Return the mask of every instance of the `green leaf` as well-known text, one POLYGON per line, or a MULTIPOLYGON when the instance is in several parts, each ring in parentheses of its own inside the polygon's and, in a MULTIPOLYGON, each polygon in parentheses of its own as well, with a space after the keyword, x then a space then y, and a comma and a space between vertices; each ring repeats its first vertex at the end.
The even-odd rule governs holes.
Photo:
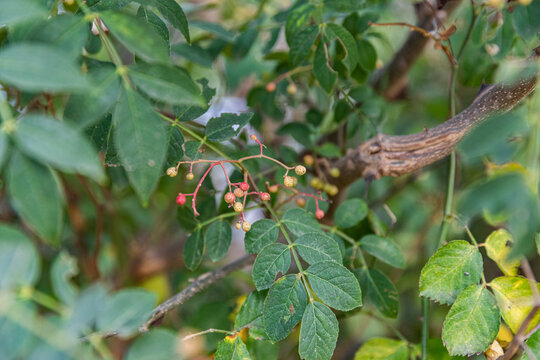
POLYGON ((224 221, 216 221, 210 225, 206 231, 205 238, 206 245, 208 254, 211 260, 215 262, 219 260, 225 256, 228 250, 231 243, 232 237, 232 232, 230 224, 224 221))
POLYGON ((154 29, 153 26, 147 23, 143 20, 134 16, 122 12, 106 11, 100 14, 101 19, 109 29, 114 36, 129 50, 147 62, 155 62, 170 63, 169 52, 166 43, 154 29))
POLYGON ((237 315, 235 320, 234 327, 237 330, 251 324, 257 320, 262 319, 264 306, 264 303, 267 293, 266 291, 261 292, 257 291, 252 291, 247 297, 240 308, 237 315))
POLYGON ((137 332, 139 326, 145 322, 151 313, 156 302, 156 295, 146 290, 134 288, 124 288, 113 295, 105 302, 97 320, 97 329, 102 332, 116 331, 120 337, 127 337, 137 332))
POLYGON ((344 50, 346 55, 342 60, 343 63, 347 68, 349 72, 352 72, 355 68, 358 62, 358 51, 356 42, 354 38, 348 30, 341 26, 336 24, 329 23, 327 26, 327 30, 333 34, 338 40, 344 50))
MULTIPOLYGON (((502 316, 505 322, 512 331, 516 333, 523 322, 532 309, 533 305, 533 293, 528 279, 520 276, 504 276, 493 279, 489 284, 494 294, 502 316)), ((531 331, 540 321, 540 314, 538 311, 527 327, 526 332, 531 331)), ((540 291, 540 285, 536 284, 537 287, 540 291)))
POLYGON ((315 301, 309 303, 304 313, 300 330, 299 349, 299 353, 302 359, 311 360, 331 360, 335 348, 339 331, 338 322, 334 313, 325 305, 319 302, 315 301))
POLYGON ((290 45, 297 34, 304 28, 310 25, 310 20, 316 8, 313 4, 303 4, 291 10, 288 14, 286 23, 285 28, 285 32, 287 43, 290 45))
POLYGON ((143 202, 147 202, 159 179, 166 154, 167 146, 167 135, 165 127, 159 116, 142 96, 130 89, 123 89, 113 115, 115 145, 130 182, 143 202))
POLYGON ((2 358, 8 360, 21 359, 25 358, 29 348, 31 349, 36 344, 35 326, 29 326, 29 324, 34 324, 40 320, 37 316, 36 304, 31 300, 17 299, 15 292, 5 291, 2 297, 2 311, 0 314, 0 349, 2 349, 2 358))
POLYGON ((329 62, 327 43, 321 40, 318 45, 314 56, 313 67, 313 72, 317 80, 323 89, 328 93, 332 90, 337 79, 337 73, 331 66, 329 62))
POLYGON ((363 344, 361 348, 355 354, 354 360, 409 360, 409 353, 407 343, 403 341, 384 338, 372 338, 363 344))
POLYGON ((315 151, 320 155, 324 157, 330 158, 341 157, 342 153, 338 146, 333 143, 327 142, 322 145, 316 148, 315 151))
POLYGON ((181 160, 184 155, 183 145, 184 143, 184 138, 182 132, 175 126, 171 125, 168 130, 168 145, 166 159, 166 167, 176 166, 179 161, 181 160))
POLYGON ((143 6, 139 6, 136 16, 142 19, 153 27, 157 34, 164 40, 167 45, 169 45, 170 38, 169 31, 166 24, 161 20, 161 18, 152 11, 150 11, 143 6))
POLYGON ((291 135, 295 140, 306 148, 311 148, 314 144, 313 138, 311 135, 311 129, 307 124, 298 122, 289 122, 280 127, 277 132, 278 135, 291 135))
POLYGON ((255 254, 260 252, 264 247, 268 245, 276 242, 279 234, 279 228, 277 223, 272 220, 268 219, 259 220, 252 224, 250 231, 246 233, 244 240, 245 247, 245 251, 250 254, 255 254))
POLYGON ((181 43, 179 44, 175 44, 172 48, 173 53, 183 57, 189 61, 204 67, 211 68, 214 60, 211 54, 205 49, 195 44, 187 45, 189 44, 181 43))
POLYGON ((208 140, 215 141, 222 141, 227 140, 238 135, 240 131, 249 121, 253 117, 253 113, 244 113, 240 114, 226 113, 222 113, 219 117, 210 119, 207 123, 205 133, 208 140))
POLYGON ((277 273, 286 274, 291 264, 291 256, 289 247, 287 245, 279 243, 274 243, 268 245, 262 249, 255 260, 253 267, 252 274, 253 281, 258 291, 265 289, 270 288, 274 282, 277 273))
POLYGON ((125 360, 144 360, 148 359, 157 360, 169 360, 177 358, 181 355, 176 351, 178 339, 175 332, 167 329, 156 328, 149 331, 136 339, 130 346, 126 355, 125 360))
POLYGON ((41 92, 41 91, 54 93, 71 91, 76 92, 88 90, 88 85, 85 78, 78 67, 74 63, 71 57, 63 51, 52 46, 43 44, 31 43, 16 43, 4 48, 0 52, 0 80, 8 84, 16 87, 22 90, 34 92, 41 92))
POLYGON ((24 286, 30 286, 35 284, 39 277, 41 265, 39 255, 35 246, 27 236, 15 228, 0 223, 0 272, 3 276, 0 276, 0 289, 7 290, 24 286))
POLYGON ((25 41, 47 43, 54 47, 61 49, 72 58, 79 57, 88 37, 88 27, 87 23, 82 16, 78 16, 67 13, 53 18, 35 26, 26 37, 25 41))
POLYGON ((103 304, 108 300, 107 290, 103 283, 96 282, 81 291, 73 306, 68 319, 66 319, 65 328, 67 332, 81 336, 87 334, 88 329, 94 327, 96 320, 103 308, 103 304))
POLYGON ((377 58, 377 54, 375 49, 371 43, 367 40, 363 39, 359 39, 357 42, 358 54, 358 63, 365 71, 370 72, 374 70, 376 64, 377 58))
POLYGON ((462 355, 469 356, 473 354, 485 351, 496 337, 499 330, 500 319, 499 314, 494 297, 489 291, 481 286, 472 284, 461 292, 450 309, 443 324, 442 339, 451 355, 462 355))
POLYGON ((384 262, 396 268, 405 269, 405 260, 401 250, 395 242, 389 238, 376 236, 377 235, 366 235, 358 242, 364 251, 384 262))
POLYGON ((311 50, 311 48, 315 41, 319 33, 319 27, 316 25, 312 25, 298 32, 292 40, 290 45, 289 60, 292 67, 298 66, 301 62, 305 60, 311 50))
POLYGON ((120 87, 120 81, 114 66, 102 65, 103 66, 91 67, 86 75, 87 80, 90 85, 90 90, 82 94, 72 94, 69 98, 68 102, 64 111, 64 117, 70 120, 73 124, 79 128, 85 128, 99 120, 111 109, 112 105, 116 103, 120 87))
POLYGON ((511 247, 514 242, 512 235, 502 228, 491 233, 485 241, 485 245, 487 256, 492 259, 503 272, 506 275, 516 275, 518 270, 517 269, 520 264, 520 260, 518 259, 509 260, 508 256, 511 250, 511 247))
POLYGON ((512 15, 513 25, 516 30, 517 34, 525 40, 528 40, 533 38, 537 38, 540 27, 537 20, 540 15, 540 5, 537 1, 533 1, 526 6, 516 6, 512 15))
POLYGON ((530 358, 528 354, 540 354, 540 330, 538 330, 532 334, 526 341, 525 343, 528 348, 531 352, 525 352, 522 357, 521 360, 533 360, 535 359, 531 357, 530 358))
POLYGON ((6 133, 2 131, 0 131, 0 173, 1 171, 8 154, 9 148, 9 141, 8 137, 6 133))
POLYGON ((179 4, 174 0, 151 0, 151 2, 160 12, 163 16, 170 24, 181 32, 188 43, 191 42, 187 18, 183 10, 179 4))
POLYGON ((339 205, 336 211, 335 220, 335 225, 341 228, 349 228, 354 226, 357 224, 367 216, 368 210, 367 204, 361 199, 349 199, 339 205))
MULTIPOLYGON (((209 105, 201 106, 191 106, 184 105, 180 106, 175 106, 174 109, 175 116, 181 121, 189 121, 194 120, 205 113, 208 109, 209 105)), ((215 96, 216 90, 208 85, 208 79, 203 78, 196 81, 203 86, 202 94, 207 103, 215 96)))
POLYGON ((361 290, 358 282, 354 275, 347 269, 343 266, 332 261, 323 261, 311 265, 306 271, 309 282, 316 295, 326 304, 335 309, 343 311, 349 311, 357 307, 362 305, 361 290))
POLYGON ((265 301, 263 315, 264 328, 269 338, 274 342, 284 339, 301 320, 307 304, 307 294, 300 276, 290 274, 283 277, 276 281, 272 286, 265 301))
POLYGON ((50 168, 44 166, 24 156, 16 151, 12 156, 7 170, 6 183, 12 206, 21 218, 43 239, 53 244, 58 244, 60 240, 60 236, 62 231, 64 199, 59 180, 50 168))
POLYGON ((353 270, 359 281, 362 292, 364 302, 369 302, 383 315, 390 318, 397 318, 399 307, 399 295, 397 289, 391 281, 385 274, 378 270, 373 268, 368 269, 364 268, 353 270))
POLYGON ((187 238, 187 239, 184 245, 183 252, 183 258, 185 265, 188 269, 192 271, 196 269, 201 263, 204 251, 205 244, 205 240, 201 229, 199 228, 187 238))
POLYGON ((76 173, 90 177, 99 182, 103 181, 105 178, 103 167, 99 158, 97 152, 85 137, 75 129, 65 123, 60 122, 51 117, 44 115, 36 115, 30 114, 20 119, 17 123, 13 138, 18 148, 27 155, 40 161, 45 162, 62 171, 70 173, 76 173))
POLYGON ((170 66, 158 64, 152 64, 138 63, 129 67, 129 74, 134 84, 149 96, 159 101, 174 105, 192 105, 205 106, 206 102, 202 96, 199 88, 193 81, 188 74, 181 70, 170 66))
POLYGON ((204 30, 211 33, 215 35, 219 38, 228 42, 233 42, 236 36, 235 32, 227 30, 220 25, 216 23, 209 22, 203 21, 192 21, 190 26, 204 30))
POLYGON ((311 233, 320 230, 319 224, 313 215, 300 208, 294 208, 286 211, 282 218, 282 223, 286 225, 289 231, 298 237, 306 233, 311 233))
POLYGON ((65 304, 70 305, 74 305, 78 291, 77 287, 69 280, 79 273, 77 263, 77 259, 73 257, 63 250, 55 259, 52 264, 50 271, 51 282, 55 295, 65 304))
POLYGON ((21 22, 39 18, 45 19, 48 14, 48 9, 45 7, 43 2, 39 0, 19 0, 15 1, 9 0, 0 0, 0 7, 2 10, 0 13, 0 24, 5 25, 12 25, 21 22))
POLYGON ((435 252, 421 271, 420 282, 420 295, 426 297, 444 304, 449 304, 453 303, 457 296, 463 289, 472 284, 477 284, 480 280, 481 275, 483 271, 483 264, 482 257, 477 248, 462 240, 458 240, 450 242, 435 252))
POLYGON ((312 264, 323 261, 333 261, 339 264, 342 264, 342 255, 337 242, 335 240, 323 233, 317 232, 312 233, 306 233, 297 238, 294 244, 299 254, 307 263, 312 264))
POLYGON ((247 360, 251 359, 250 355, 245 345, 242 341, 236 334, 232 336, 228 336, 222 341, 218 345, 215 355, 215 360, 247 360))

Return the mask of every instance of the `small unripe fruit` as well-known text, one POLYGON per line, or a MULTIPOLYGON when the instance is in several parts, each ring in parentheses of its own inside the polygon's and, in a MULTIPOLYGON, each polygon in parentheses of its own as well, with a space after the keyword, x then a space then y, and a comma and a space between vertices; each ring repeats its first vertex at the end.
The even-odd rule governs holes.
POLYGON ((243 231, 247 232, 250 231, 251 227, 251 224, 249 222, 245 221, 242 223, 242 227, 243 231))
POLYGON ((323 191, 327 193, 328 195, 333 196, 337 195, 337 194, 339 191, 337 187, 337 186, 330 184, 324 184, 323 191))
POLYGON ((170 177, 175 177, 178 173, 177 169, 175 167, 171 167, 166 170, 166 174, 170 177))
POLYGON ((300 176, 304 175, 306 172, 306 168, 304 166, 300 165, 299 165, 295 167, 295 173, 300 176))
POLYGON ((271 198, 270 194, 268 192, 265 192, 261 193, 260 197, 262 201, 269 201, 271 198))
POLYGON ((526 6, 530 4, 531 4, 532 0, 518 0, 518 2, 522 5, 526 6))
POLYGON ((317 178, 313 178, 310 183, 310 185, 314 188, 319 190, 323 188, 324 184, 321 179, 317 178))
POLYGON ((234 193, 234 195, 239 198, 240 198, 244 196, 244 192, 239 188, 235 188, 234 193))
POLYGON ((337 178, 340 176, 340 170, 338 168, 332 167, 334 168, 331 168, 329 172, 332 177, 337 178))
POLYGON ((305 207, 306 203, 305 199, 303 198, 297 198, 296 200, 296 204, 300 207, 305 207))
POLYGON ((276 193, 278 191, 279 187, 277 185, 273 185, 268 188, 269 192, 274 193, 276 193))
POLYGON ((310 166, 314 164, 314 160, 313 156, 309 154, 304 156, 303 160, 306 165, 310 166))
POLYGON ((235 195, 231 192, 229 192, 225 194, 224 198, 225 202, 229 203, 229 204, 234 202, 236 199, 235 195))
POLYGON ((243 182, 239 185, 240 187, 240 189, 244 191, 248 191, 250 187, 248 183, 244 182, 243 182))
POLYGON ((323 210, 319 209, 315 211, 315 217, 320 220, 321 219, 323 218, 325 214, 323 210))
POLYGON ((237 229, 241 229, 242 227, 242 225, 239 221, 238 224, 237 222, 235 226, 236 228, 237 229))
POLYGON ((287 93, 291 95, 292 95, 296 94, 297 90, 297 88, 294 83, 290 83, 287 87, 287 93))
POLYGON ((251 137, 250 138, 255 141, 257 140, 257 137, 253 134, 249 136, 251 137))
POLYGON ((293 187, 294 185, 294 178, 290 176, 285 176, 284 179, 284 185, 287 187, 293 187))
POLYGON ((237 202, 234 203, 233 206, 235 212, 241 212, 243 209, 243 205, 242 203, 237 201, 237 202))
POLYGON ((298 182, 298 179, 296 177, 292 177, 293 179, 293 186, 296 186, 298 182))
POLYGON ((274 92, 276 88, 276 84, 273 82, 271 82, 266 85, 266 90, 269 92, 274 92))
POLYGON ((177 204, 181 206, 185 204, 186 200, 186 198, 184 194, 180 193, 179 193, 176 199, 177 204))
POLYGON ((190 172, 186 174, 186 179, 190 181, 194 179, 194 174, 191 172, 190 172))

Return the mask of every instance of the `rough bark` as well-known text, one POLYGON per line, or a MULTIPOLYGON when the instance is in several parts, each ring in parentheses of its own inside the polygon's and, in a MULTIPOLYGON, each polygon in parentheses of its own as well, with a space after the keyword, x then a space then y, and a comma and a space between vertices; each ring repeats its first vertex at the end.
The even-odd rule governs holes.
MULTIPOLYGON (((355 149, 351 149, 344 157, 331 164, 325 168, 337 167, 342 175, 333 181, 341 190, 356 180, 363 177, 368 180, 378 179, 384 176, 397 176, 413 172, 445 157, 453 151, 458 142, 476 126, 492 115, 509 111, 531 93, 537 85, 536 73, 530 76, 522 79, 513 84, 499 84, 487 86, 477 97, 471 105, 454 117, 435 127, 415 134, 398 136, 380 134, 366 141, 355 149)), ((540 52, 540 46, 528 61, 536 61, 540 52)))

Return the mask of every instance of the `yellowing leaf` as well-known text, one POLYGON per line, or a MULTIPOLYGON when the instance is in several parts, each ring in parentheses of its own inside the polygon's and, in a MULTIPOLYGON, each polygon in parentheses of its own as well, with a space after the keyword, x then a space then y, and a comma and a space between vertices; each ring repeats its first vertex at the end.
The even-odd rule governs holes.
MULTIPOLYGON (((502 316, 506 323, 515 334, 533 307, 533 294, 528 279, 520 276, 506 276, 496 278, 489 284, 494 293, 502 316)), ((537 313, 526 330, 529 331, 537 325, 540 321, 540 313, 537 313)), ((540 291, 540 286, 536 285, 540 291)))
POLYGON ((487 256, 493 260, 503 272, 506 275, 517 275, 517 268, 520 263, 519 259, 508 260, 508 255, 511 250, 511 245, 514 241, 511 234, 509 234, 505 229, 500 229, 491 233, 486 240, 485 245, 487 256))
POLYGON ((496 340, 500 343, 503 348, 505 348, 510 344, 513 339, 513 335, 509 328, 504 324, 502 323, 501 322, 498 334, 496 340))
POLYGON ((384 338, 373 338, 368 341, 359 349, 355 355, 354 360, 408 360, 408 350, 407 343, 403 341, 395 340, 384 338))

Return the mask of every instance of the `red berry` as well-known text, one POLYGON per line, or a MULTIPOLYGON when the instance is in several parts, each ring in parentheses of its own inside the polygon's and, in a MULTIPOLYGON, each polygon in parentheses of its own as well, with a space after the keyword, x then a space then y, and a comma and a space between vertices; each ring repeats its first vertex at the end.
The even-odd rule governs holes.
POLYGON ((225 201, 225 202, 230 203, 234 202, 236 198, 234 194, 231 192, 227 192, 229 193, 226 193, 224 197, 225 201))
POLYGON ((271 82, 266 85, 266 89, 268 92, 272 92, 275 91, 276 87, 276 84, 273 82, 271 82))
POLYGON ((316 218, 320 220, 321 219, 323 218, 325 214, 323 210, 319 209, 315 212, 315 214, 316 218))
POLYGON ((260 196, 261 200, 266 201, 270 200, 271 198, 270 194, 267 192, 262 192, 260 196))
POLYGON ((244 192, 239 188, 235 188, 234 193, 234 195, 239 198, 240 198, 244 196, 244 192))
POLYGON ((248 191, 250 187, 248 183, 244 182, 243 181, 240 185, 240 189, 244 191, 248 191))
POLYGON ((180 193, 179 193, 176 199, 177 204, 181 206, 185 204, 186 200, 186 198, 184 194, 180 193))

